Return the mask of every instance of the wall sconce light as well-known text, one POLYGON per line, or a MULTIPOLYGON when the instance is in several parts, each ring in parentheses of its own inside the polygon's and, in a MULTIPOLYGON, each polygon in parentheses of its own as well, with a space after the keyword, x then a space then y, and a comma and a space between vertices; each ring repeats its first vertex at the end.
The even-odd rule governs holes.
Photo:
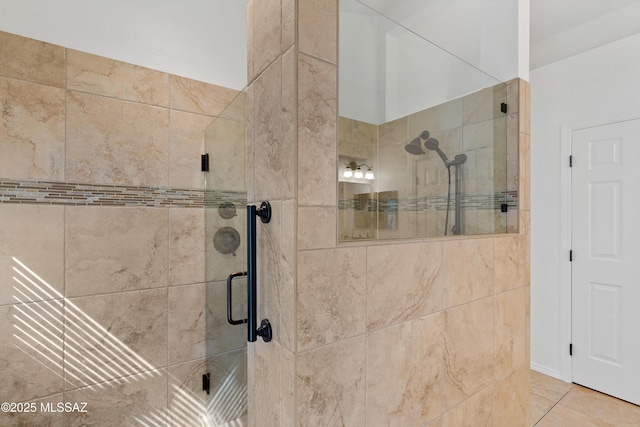
POLYGON ((346 164, 346 168, 343 174, 344 178, 349 178, 353 177, 357 179, 362 179, 363 177, 368 180, 373 180, 375 177, 373 172, 372 167, 365 164, 358 164, 354 161, 349 162, 351 163, 346 164), (365 173, 361 168, 362 165, 368 168, 365 173))

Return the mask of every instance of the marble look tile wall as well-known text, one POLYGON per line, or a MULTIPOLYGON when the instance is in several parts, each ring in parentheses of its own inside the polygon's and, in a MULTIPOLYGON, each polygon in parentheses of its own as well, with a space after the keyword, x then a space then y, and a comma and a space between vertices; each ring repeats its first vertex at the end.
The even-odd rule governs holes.
MULTIPOLYGON (((358 139, 364 148, 372 132, 344 118, 339 129, 335 105, 337 68, 335 63, 337 11, 318 0, 262 2, 249 0, 249 67, 247 151, 250 172, 248 178, 251 202, 270 198, 275 210, 271 224, 259 224, 258 244, 265 259, 261 263, 258 318, 273 317, 284 331, 274 331, 274 342, 249 344, 249 424, 253 426, 309 426, 422 425, 426 426, 497 425, 525 426, 528 383, 527 329, 528 275, 527 227, 510 236, 424 240, 391 243, 373 242, 337 243, 337 177, 338 141, 358 139), (292 56, 293 79, 285 78, 285 57, 292 56), (297 30, 292 45, 284 41, 292 26, 297 30), (284 93, 296 93, 292 104, 284 93), (294 133, 283 133, 293 123, 294 133), (258 179, 271 178, 271 183, 261 183, 258 179), (293 23, 289 18, 294 3, 293 23)), ((487 92, 470 99, 463 117, 463 101, 442 108, 456 110, 460 123, 449 123, 447 111, 431 112, 443 136, 453 127, 491 119, 496 112, 480 108, 494 94, 487 92)), ((408 121, 383 125, 377 132, 390 142, 380 147, 405 143, 408 121)), ((443 218, 433 218, 433 227, 443 225, 443 218)))
POLYGON ((170 106, 172 110, 177 110, 199 114, 207 116, 219 116, 238 94, 237 90, 198 81, 174 75, 170 75, 170 106))
POLYGON ((406 244, 391 246, 376 246, 367 248, 367 317, 369 330, 375 330, 393 324, 412 320, 442 310, 443 291, 442 258, 443 254, 441 241, 428 243, 406 244), (390 269, 390 264, 396 268, 390 269))
POLYGON ((297 349, 305 350, 332 343, 361 334, 365 331, 365 303, 366 285, 365 280, 366 252, 364 248, 346 248, 342 249, 330 249, 315 251, 299 251, 297 263, 298 272, 297 307, 297 349))
MULTIPOLYGON (((213 250, 205 232, 206 213, 218 216, 217 209, 203 209, 206 204, 229 199, 243 205, 247 199, 236 192, 213 196, 205 191, 200 165, 206 129, 219 114, 235 124, 243 119, 244 109, 224 110, 239 92, 1 32, 0 36, 0 194, 0 365, 4 378, 0 388, 1 401, 88 402, 86 414, 0 414, 0 425, 74 426, 79 425, 192 425, 208 403, 202 389, 201 374, 212 371, 212 390, 220 399, 246 394, 244 336, 226 325, 225 287, 219 274, 206 284, 205 250, 213 250)), ((236 137, 242 132, 234 125, 224 136, 236 137)), ((234 183, 245 184, 242 171, 234 183)), ((245 222, 242 212, 231 221, 245 222)), ((235 414, 236 419, 247 411, 244 406, 235 414)), ((243 149, 236 159, 244 163, 243 149)))
POLYGON ((61 88, 42 85, 9 77, 0 76, 0 98, 2 102, 2 119, 0 127, 0 174, 4 177, 10 177, 18 179, 45 179, 56 180, 64 178, 64 169, 65 147, 64 141, 65 123, 65 91, 61 88))
MULTIPOLYGON (((0 239, 3 243, 0 247, 0 305, 13 304, 17 302, 14 288, 17 284, 16 279, 25 281, 13 269, 17 264, 15 259, 28 266, 46 280, 54 291, 62 293, 64 289, 64 234, 65 211, 64 207, 58 206, 3 204, 0 207, 0 239), (35 234, 36 238, 27 238, 35 234)), ((50 292, 50 296, 41 293, 35 294, 27 292, 19 297, 23 302, 53 299, 57 297, 50 292)))
POLYGON ((336 143, 337 125, 336 119, 337 113, 337 68, 335 64, 325 62, 303 53, 299 53, 298 68, 298 174, 298 199, 300 205, 333 206, 336 202, 336 181, 337 147, 336 143))
POLYGON ((168 214, 161 209, 149 208, 132 208, 90 207, 68 207, 66 214, 66 249, 65 254, 66 296, 79 296, 162 287, 167 287, 168 245, 168 214))
POLYGON ((169 109, 76 92, 69 92, 67 99, 67 128, 65 177, 72 181, 96 183, 131 184, 168 187, 169 109))
POLYGON ((66 50, 62 47, 4 32, 0 32, 2 43, 0 43, 0 75, 10 78, 27 81, 42 85, 61 88, 65 88, 65 60, 66 50))
POLYGON ((437 313, 432 315, 379 330, 369 334, 368 339, 366 371, 367 402, 366 413, 368 425, 387 425, 410 426, 424 425, 440 416, 442 409, 443 344, 441 336, 442 324, 442 313, 437 313))
POLYGON ((67 49, 67 88, 76 91, 147 104, 165 107, 169 107, 169 94, 167 90, 169 79, 168 74, 142 67, 74 50, 67 49))
POLYGON ((89 387, 76 389, 65 393, 65 401, 72 402, 87 402, 87 413, 78 412, 65 414, 65 426, 82 426, 93 423, 103 426, 116 427, 152 420, 156 422, 166 420, 167 396, 167 373, 165 369, 151 371, 146 377, 133 378, 126 382, 113 381, 105 383, 102 390, 89 387))
POLYGON ((0 326, 1 330, 0 339, 2 354, 0 361, 4 379, 0 388, 0 397, 6 402, 30 401, 36 398, 59 394, 64 391, 63 354, 62 344, 63 336, 60 326, 63 322, 63 304, 61 299, 44 302, 6 305, 0 306, 0 326), (34 333, 43 318, 55 326, 43 334, 46 340, 34 333), (41 354, 47 357, 31 357, 30 354, 37 355, 41 354))
POLYGON ((199 82, 157 71, 0 32, 0 95, 3 111, 0 127, 0 177, 30 180, 64 180, 98 183, 118 183, 189 187, 202 186, 201 177, 195 177, 184 169, 192 166, 185 158, 202 153, 204 137, 201 132, 239 93, 235 90, 199 82))
POLYGON ((258 223, 257 243, 258 247, 259 296, 258 317, 270 319, 273 329, 273 341, 264 344, 261 340, 248 346, 249 426, 295 426, 296 304, 296 230, 298 218, 297 179, 299 165, 298 130, 298 72, 300 60, 297 47, 298 35, 298 1, 292 0, 260 1, 248 0, 248 81, 246 110, 247 116, 247 172, 246 176, 248 201, 258 203, 267 199, 272 205, 272 218, 269 224, 258 223))
POLYGON ((485 239, 470 240, 466 239, 444 242, 444 304, 446 308, 462 304, 486 297, 494 294, 494 241, 485 239))
POLYGON ((366 388, 366 367, 365 337, 361 336, 337 343, 333 345, 319 348, 302 354, 297 357, 296 386, 296 407, 297 413, 296 426, 360 426, 365 424, 366 388))

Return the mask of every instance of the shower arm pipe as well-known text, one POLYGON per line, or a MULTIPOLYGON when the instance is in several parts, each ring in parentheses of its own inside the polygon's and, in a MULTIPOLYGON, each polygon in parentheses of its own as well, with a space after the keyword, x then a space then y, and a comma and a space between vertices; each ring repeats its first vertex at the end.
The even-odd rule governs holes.
POLYGON ((253 205, 247 205, 247 236, 248 240, 247 251, 247 274, 248 278, 247 285, 247 296, 248 314, 247 318, 248 328, 248 342, 256 342, 257 336, 261 336, 266 343, 272 340, 272 329, 268 319, 263 319, 259 327, 257 327, 257 263, 256 258, 257 236, 257 217, 260 217, 262 222, 266 223, 270 222, 271 216, 271 207, 269 202, 263 201, 259 210, 253 205))

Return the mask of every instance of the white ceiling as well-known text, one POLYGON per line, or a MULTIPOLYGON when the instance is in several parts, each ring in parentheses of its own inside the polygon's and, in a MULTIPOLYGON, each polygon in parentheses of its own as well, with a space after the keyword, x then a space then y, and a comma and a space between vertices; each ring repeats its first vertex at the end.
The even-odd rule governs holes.
POLYGON ((635 34, 640 33, 640 0, 530 0, 531 5, 530 40, 530 69, 534 69, 635 34))
MULTIPOLYGON (((534 69, 635 34, 640 33, 640 0, 530 0, 531 17, 530 28, 530 69, 534 69)), ((359 0, 415 32, 424 36, 433 37, 433 32, 429 35, 429 28, 435 22, 459 22, 455 31, 468 30, 468 25, 480 25, 478 17, 482 17, 481 11, 476 11, 476 22, 470 21, 461 22, 450 14, 461 16, 460 7, 468 7, 469 3, 465 0, 359 0)), ((489 6, 496 2, 484 1, 489 6)), ((483 2, 476 2, 479 8, 483 2)), ((449 31, 445 28, 438 31, 449 31)), ((478 41, 467 41, 472 44, 478 41)))

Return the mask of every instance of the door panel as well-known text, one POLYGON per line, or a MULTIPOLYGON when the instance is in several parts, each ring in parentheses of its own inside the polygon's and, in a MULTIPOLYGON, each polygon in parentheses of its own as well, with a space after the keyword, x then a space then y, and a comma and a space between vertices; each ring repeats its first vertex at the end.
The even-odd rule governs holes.
POLYGON ((640 239, 638 222, 640 203, 640 120, 632 120, 572 132, 573 167, 572 172, 572 340, 573 344, 572 373, 574 382, 635 403, 640 404, 640 301, 640 239))
POLYGON ((605 182, 589 183, 588 195, 590 204, 589 208, 590 218, 589 228, 590 234, 590 254, 592 258, 606 258, 610 260, 620 260, 621 191, 621 181, 605 182))
MULTIPOLYGON (((245 156, 245 93, 241 92, 209 126, 204 134, 205 152, 209 154, 209 171, 205 173, 206 202, 205 207, 205 239, 206 315, 206 371, 210 376, 210 391, 204 398, 203 406, 191 425, 230 427, 243 427, 247 425, 248 388, 247 383, 247 325, 230 325, 227 319, 227 293, 226 280, 229 274, 247 270, 246 215, 246 191, 244 162, 245 156)), ((247 318, 247 281, 243 277, 233 281, 233 298, 232 311, 234 318, 247 318)))
POLYGON ((620 345, 622 338, 620 335, 622 329, 620 323, 620 318, 619 314, 621 310, 620 302, 621 286, 591 282, 590 285, 590 330, 589 335, 590 339, 590 354, 593 359, 608 363, 614 363, 620 366, 620 345))

